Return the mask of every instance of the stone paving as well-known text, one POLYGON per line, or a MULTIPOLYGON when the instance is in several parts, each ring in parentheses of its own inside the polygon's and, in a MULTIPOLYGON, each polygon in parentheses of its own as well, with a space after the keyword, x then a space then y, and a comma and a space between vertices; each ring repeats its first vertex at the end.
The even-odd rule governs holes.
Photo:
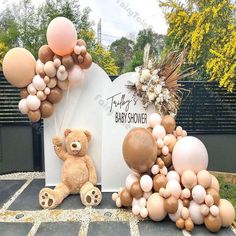
MULTIPOLYGON (((40 236, 62 236, 87 235, 91 236, 96 235, 110 235, 114 236, 118 235, 127 236, 125 235, 138 236, 160 235, 163 236, 174 235, 178 236, 182 235, 187 236, 194 235, 198 236, 205 235, 212 235, 202 226, 195 227, 191 235, 187 232, 176 229, 174 223, 167 219, 161 222, 153 222, 149 220, 144 221, 133 216, 129 210, 117 209, 111 199, 111 193, 103 193, 103 201, 98 207, 84 207, 81 203, 78 195, 69 196, 57 209, 51 210, 42 210, 38 202, 38 194, 41 188, 45 186, 44 173, 19 173, 0 176, 0 236, 31 236, 35 235, 40 236)), ((232 236, 236 235, 236 231, 232 226, 231 228, 223 229, 216 235, 223 236, 232 236)))

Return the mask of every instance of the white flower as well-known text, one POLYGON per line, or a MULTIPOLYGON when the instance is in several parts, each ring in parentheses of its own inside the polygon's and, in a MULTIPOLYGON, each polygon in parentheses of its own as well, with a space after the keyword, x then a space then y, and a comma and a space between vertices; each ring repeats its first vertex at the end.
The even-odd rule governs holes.
POLYGON ((143 69, 141 73, 141 77, 145 80, 143 81, 147 80, 146 81, 150 79, 151 78, 151 74, 149 69, 143 69))
POLYGON ((148 87, 147 85, 143 85, 142 87, 142 91, 147 91, 148 87))
POLYGON ((156 94, 160 94, 162 90, 162 88, 161 84, 158 84, 155 88, 155 90, 156 94))
POLYGON ((151 92, 148 92, 147 94, 149 101, 153 101, 155 98, 155 93, 151 92))

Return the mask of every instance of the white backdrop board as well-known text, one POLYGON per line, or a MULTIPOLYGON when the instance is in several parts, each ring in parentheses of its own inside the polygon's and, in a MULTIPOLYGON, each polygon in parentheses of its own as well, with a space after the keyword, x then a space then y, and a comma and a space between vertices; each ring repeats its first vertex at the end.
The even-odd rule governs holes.
POLYGON ((92 139, 89 146, 89 150, 88 154, 93 158, 97 172, 99 184, 101 181, 101 159, 102 137, 103 107, 99 102, 99 98, 104 99, 104 95, 111 83, 110 79, 103 69, 102 69, 97 65, 93 63, 90 69, 85 71, 85 79, 83 85, 71 88, 68 93, 65 91, 62 101, 56 105, 53 115, 49 118, 44 120, 44 141, 45 163, 45 168, 46 186, 53 186, 59 183, 62 162, 55 154, 52 143, 52 137, 58 134, 63 135, 65 128, 78 129, 88 129, 92 134, 92 139))
POLYGON ((129 131, 131 129, 135 127, 146 127, 147 123, 148 111, 144 109, 142 104, 140 100, 127 88, 128 80, 135 77, 135 73, 131 72, 122 75, 117 78, 109 87, 106 94, 106 98, 100 98, 100 103, 103 104, 104 110, 103 115, 102 158, 102 190, 108 192, 112 192, 117 191, 120 187, 124 186, 126 177, 131 171, 127 166, 123 158, 122 153, 122 145, 124 138, 129 131))

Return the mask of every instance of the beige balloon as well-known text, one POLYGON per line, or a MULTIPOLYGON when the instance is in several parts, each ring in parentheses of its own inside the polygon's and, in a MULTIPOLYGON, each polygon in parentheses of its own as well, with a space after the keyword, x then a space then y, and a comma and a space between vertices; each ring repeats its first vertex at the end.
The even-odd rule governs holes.
POLYGON ((7 79, 9 83, 16 87, 21 88, 25 87, 32 82, 32 80, 35 74, 36 61, 33 55, 27 50, 23 48, 14 48, 10 50, 9 50, 5 56, 3 62, 3 70, 5 78, 7 79))

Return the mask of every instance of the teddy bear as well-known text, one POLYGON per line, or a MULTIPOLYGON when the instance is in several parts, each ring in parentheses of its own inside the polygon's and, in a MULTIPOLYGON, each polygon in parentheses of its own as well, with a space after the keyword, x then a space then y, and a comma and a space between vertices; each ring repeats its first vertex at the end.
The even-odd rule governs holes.
POLYGON ((99 204, 102 199, 102 195, 100 190, 95 186, 97 181, 97 177, 95 168, 92 160, 87 154, 89 143, 91 139, 91 135, 89 131, 81 130, 76 130, 66 129, 64 133, 65 139, 64 146, 63 143, 63 138, 60 136, 54 136, 53 141, 54 149, 57 156, 64 162, 62 166, 61 178, 61 182, 54 189, 48 188, 44 188, 40 191, 39 196, 39 202, 41 206, 45 209, 52 209, 56 207, 70 194, 80 194, 81 202, 86 206, 95 206, 99 204))

